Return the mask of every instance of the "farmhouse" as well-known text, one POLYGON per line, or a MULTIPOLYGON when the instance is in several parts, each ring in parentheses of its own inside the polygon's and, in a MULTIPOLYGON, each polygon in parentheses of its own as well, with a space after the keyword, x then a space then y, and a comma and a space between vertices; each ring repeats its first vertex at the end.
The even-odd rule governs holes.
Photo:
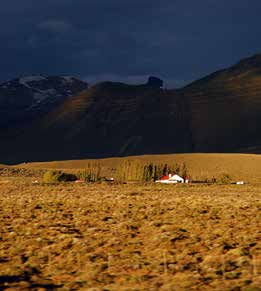
POLYGON ((178 183, 184 183, 184 179, 178 175, 176 174, 168 174, 170 175, 163 176, 160 180, 156 180, 156 183, 175 184, 178 183))

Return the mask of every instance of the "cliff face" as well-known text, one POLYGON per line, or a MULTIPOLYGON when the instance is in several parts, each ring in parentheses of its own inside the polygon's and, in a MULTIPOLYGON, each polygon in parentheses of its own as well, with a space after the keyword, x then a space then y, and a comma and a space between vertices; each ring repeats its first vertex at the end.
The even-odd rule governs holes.
POLYGON ((258 55, 242 61, 229 69, 220 71, 195 82, 180 90, 168 90, 162 89, 162 80, 153 77, 144 85, 133 86, 120 83, 104 82, 96 85, 77 95, 68 98, 56 108, 49 111, 39 119, 8 131, 0 131, 1 145, 0 162, 12 162, 104 157, 124 155, 159 153, 198 152, 261 152, 261 56, 258 55), (17 142, 13 143, 14 138, 17 142))

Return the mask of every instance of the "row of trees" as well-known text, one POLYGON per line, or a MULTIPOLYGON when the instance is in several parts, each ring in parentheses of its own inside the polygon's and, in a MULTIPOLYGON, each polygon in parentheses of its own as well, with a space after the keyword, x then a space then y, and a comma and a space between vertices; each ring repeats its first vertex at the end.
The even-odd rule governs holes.
POLYGON ((160 179, 161 177, 170 173, 174 173, 184 177, 188 175, 187 165, 184 163, 181 165, 177 164, 159 163, 136 161, 124 160, 118 169, 119 180, 128 181, 154 181, 160 179))
POLYGON ((160 179, 160 177, 169 173, 175 173, 183 177, 187 176, 188 172, 187 167, 185 163, 181 164, 156 163, 152 162, 148 162, 133 160, 125 160, 120 163, 114 168, 107 169, 99 163, 94 163, 88 164, 85 170, 78 172, 78 177, 88 182, 92 182, 101 181, 106 178, 112 177, 118 181, 154 181, 160 179))
MULTIPOLYGON (((95 161, 90 162, 86 165, 84 170, 74 171, 74 173, 70 173, 59 171, 46 171, 43 178, 43 182, 49 183, 53 183, 73 181, 80 179, 86 182, 100 182, 112 178, 116 181, 123 182, 133 181, 142 182, 149 182, 159 180, 161 177, 170 173, 174 174, 174 173, 184 178, 190 176, 186 164, 153 162, 149 162, 140 160, 129 160, 125 159, 119 162, 114 167, 110 167, 103 163, 95 161)), ((198 182, 209 183, 215 183, 228 184, 232 182, 232 178, 229 174, 223 173, 215 177, 209 178, 197 178, 198 182)))
POLYGON ((105 176, 104 170, 101 164, 101 163, 98 162, 88 163, 85 169, 78 172, 77 175, 79 178, 87 182, 94 182, 101 181, 105 176))
POLYGON ((114 178, 114 180, 123 182, 132 181, 148 182, 157 180, 161 178, 161 177, 170 173, 177 174, 183 177, 188 176, 188 172, 187 167, 185 163, 181 164, 174 163, 168 164, 169 163, 149 162, 137 160, 122 160, 118 165, 113 168, 106 167, 99 162, 91 162, 87 164, 84 170, 81 170, 73 174, 66 173, 59 171, 47 171, 44 175, 44 182, 51 183, 61 182, 72 181, 79 179, 83 180, 86 182, 94 182, 103 181, 110 178, 114 178))

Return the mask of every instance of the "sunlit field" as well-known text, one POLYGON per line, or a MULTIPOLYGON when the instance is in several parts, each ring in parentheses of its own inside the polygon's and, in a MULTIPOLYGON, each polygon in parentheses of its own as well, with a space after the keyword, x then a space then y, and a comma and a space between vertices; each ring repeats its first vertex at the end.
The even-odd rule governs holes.
POLYGON ((185 163, 188 169, 189 176, 194 180, 200 180, 211 179, 214 177, 218 177, 224 174, 229 174, 233 180, 243 180, 248 183, 261 183, 261 155, 249 154, 229 154, 211 153, 197 154, 180 154, 158 155, 151 155, 137 156, 122 158, 111 158, 96 160, 80 160, 64 161, 35 163, 25 163, 17 166, 14 168, 33 169, 66 169, 70 171, 80 169, 84 169, 88 166, 99 163, 103 169, 104 175, 111 175, 111 169, 119 167, 122 163, 127 161, 131 162, 150 163, 150 162, 157 163, 166 163, 171 164, 176 163, 180 165, 185 163))
POLYGON ((223 290, 260 290, 261 282, 260 221, 261 199, 261 188, 259 184, 239 185, 158 185, 153 183, 143 184, 114 184, 100 183, 80 184, 70 183, 55 185, 32 184, 32 178, 7 179, 2 176, 0 183, 0 290, 223 290))

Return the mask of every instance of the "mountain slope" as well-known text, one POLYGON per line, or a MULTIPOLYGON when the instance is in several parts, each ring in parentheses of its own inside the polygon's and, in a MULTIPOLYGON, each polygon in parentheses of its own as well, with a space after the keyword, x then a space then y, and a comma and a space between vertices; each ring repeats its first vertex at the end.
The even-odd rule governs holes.
POLYGON ((167 153, 172 151, 179 152, 190 151, 189 113, 186 99, 182 98, 173 91, 167 91, 146 85, 132 86, 120 83, 105 82, 97 85, 66 101, 58 108, 30 127, 18 133, 16 137, 19 141, 19 153, 14 149, 10 155, 10 145, 8 141, 5 155, 8 159, 26 161, 20 157, 29 155, 31 160, 44 160, 89 157, 103 157, 108 156, 163 152, 167 153))
POLYGON ((222 70, 193 83, 182 90, 182 93, 189 98, 191 106, 191 127, 193 134, 193 142, 195 146, 194 151, 210 151, 214 152, 219 151, 248 151, 248 148, 261 146, 261 55, 257 55, 244 60, 226 70, 222 70))
POLYGON ((257 55, 250 58, 243 60, 230 68, 217 72, 178 90, 166 90, 161 88, 163 82, 156 78, 149 78, 148 84, 133 86, 121 83, 105 82, 96 85, 75 96, 68 98, 56 108, 33 123, 18 127, 7 132, 0 131, 1 145, 0 162, 38 161, 106 157, 110 156, 164 153, 191 152, 261 152, 261 55, 257 55), (13 143, 14 137, 17 143, 13 143))

